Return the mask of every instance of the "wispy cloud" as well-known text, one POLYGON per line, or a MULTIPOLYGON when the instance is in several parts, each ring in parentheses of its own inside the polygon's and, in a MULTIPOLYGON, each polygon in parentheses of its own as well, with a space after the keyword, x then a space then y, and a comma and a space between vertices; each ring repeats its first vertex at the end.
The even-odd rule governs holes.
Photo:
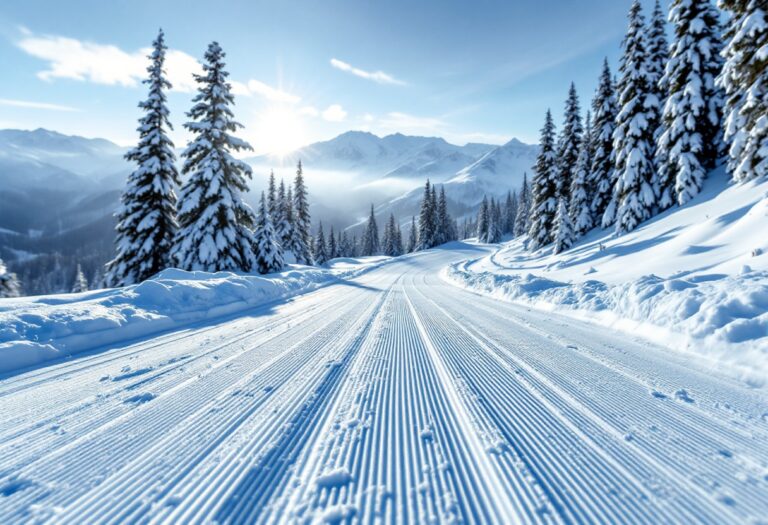
POLYGON ((322 112, 322 116, 326 121, 335 122, 339 122, 343 121, 347 117, 347 113, 340 104, 334 104, 329 106, 326 110, 322 112))
POLYGON ((35 109, 69 112, 76 112, 81 110, 73 107, 49 103, 8 99, 0 99, 0 105, 5 106, 24 108, 35 109))
POLYGON ((350 73, 358 77, 376 82, 381 84, 400 85, 405 85, 405 82, 399 80, 392 76, 382 71, 369 72, 355 67, 350 64, 333 57, 330 61, 331 66, 342 71, 350 73))
POLYGON ((301 101, 301 97, 271 86, 258 80, 252 79, 246 83, 232 82, 234 93, 239 95, 252 96, 254 95, 262 97, 270 101, 291 104, 297 104, 301 101))
MULTIPOLYGON (((63 78, 109 85, 136 86, 146 75, 148 48, 133 52, 127 52, 113 45, 103 45, 55 35, 35 35, 26 29, 22 29, 22 37, 17 43, 18 47, 30 55, 48 62, 48 68, 37 73, 38 78, 45 81, 63 78)), ((166 71, 175 91, 190 92, 196 87, 192 74, 202 72, 199 62, 193 57, 181 51, 169 50, 166 57, 166 71)))

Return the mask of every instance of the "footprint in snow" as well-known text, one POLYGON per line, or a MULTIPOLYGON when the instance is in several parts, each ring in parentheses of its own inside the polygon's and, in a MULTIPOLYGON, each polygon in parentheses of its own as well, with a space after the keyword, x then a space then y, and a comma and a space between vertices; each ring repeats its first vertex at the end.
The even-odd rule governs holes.
POLYGON ((35 485, 35 483, 29 480, 21 478, 16 478, 8 481, 2 485, 0 485, 0 495, 8 497, 18 492, 35 485))
POLYGON ((655 390, 654 389, 651 393, 652 396, 658 399, 667 399, 668 397, 667 395, 659 391, 655 390))
POLYGON ((675 396, 677 400, 683 401, 687 403, 694 403, 694 399, 690 397, 686 390, 682 389, 680 389, 675 392, 675 396))
POLYGON ((123 403, 130 404, 142 404, 150 401, 158 397, 154 394, 150 393, 142 393, 125 399, 123 403))

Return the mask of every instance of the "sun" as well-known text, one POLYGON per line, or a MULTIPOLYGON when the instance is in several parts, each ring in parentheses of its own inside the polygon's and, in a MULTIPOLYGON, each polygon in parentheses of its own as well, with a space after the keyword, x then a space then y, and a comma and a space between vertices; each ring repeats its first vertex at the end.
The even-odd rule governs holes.
POLYGON ((295 107, 283 105, 276 105, 265 108, 257 114, 255 125, 255 132, 252 146, 258 151, 263 151, 272 155, 282 156, 306 144, 306 127, 301 114, 295 107))

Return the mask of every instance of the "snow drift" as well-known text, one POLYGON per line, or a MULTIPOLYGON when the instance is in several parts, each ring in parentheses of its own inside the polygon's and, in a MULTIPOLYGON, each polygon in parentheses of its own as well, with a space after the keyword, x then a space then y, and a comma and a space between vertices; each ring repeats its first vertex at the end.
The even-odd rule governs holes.
POLYGON ((207 273, 169 269, 142 283, 124 288, 93 291, 84 293, 0 300, 0 373, 5 373, 103 346, 147 336, 189 324, 232 314, 312 290, 365 272, 386 262, 386 257, 332 260, 326 269, 296 266, 282 273, 265 276, 236 274, 229 272, 207 273))

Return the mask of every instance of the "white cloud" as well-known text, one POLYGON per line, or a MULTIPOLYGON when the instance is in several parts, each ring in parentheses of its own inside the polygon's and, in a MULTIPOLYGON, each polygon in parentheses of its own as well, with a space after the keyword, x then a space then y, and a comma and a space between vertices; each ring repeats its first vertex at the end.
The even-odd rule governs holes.
POLYGON ((405 85, 405 83, 382 71, 369 72, 355 67, 343 61, 333 58, 330 61, 331 66, 342 71, 350 73, 356 76, 382 84, 401 85, 405 85))
POLYGON ((322 112, 322 117, 326 120, 332 122, 341 122, 347 117, 347 113, 340 104, 334 104, 329 106, 326 110, 322 112))
POLYGON ((81 110, 73 107, 55 104, 39 102, 28 101, 8 99, 0 99, 0 105, 14 107, 57 111, 70 112, 76 112, 81 110))
POLYGON ((283 103, 296 104, 301 101, 301 97, 273 87, 255 79, 251 79, 244 85, 249 95, 257 95, 274 102, 279 102, 283 103))
MULTIPOLYGON (((51 81, 57 78, 64 78, 107 85, 136 86, 146 75, 148 48, 131 53, 112 45, 103 45, 60 36, 49 35, 37 36, 27 30, 22 32, 22 38, 17 43, 18 47, 30 55, 48 62, 48 69, 38 72, 36 76, 45 81, 51 81)), ((195 85, 192 74, 202 72, 201 67, 195 58, 181 51, 169 50, 166 57, 166 71, 175 91, 189 92, 193 90, 195 85)))

